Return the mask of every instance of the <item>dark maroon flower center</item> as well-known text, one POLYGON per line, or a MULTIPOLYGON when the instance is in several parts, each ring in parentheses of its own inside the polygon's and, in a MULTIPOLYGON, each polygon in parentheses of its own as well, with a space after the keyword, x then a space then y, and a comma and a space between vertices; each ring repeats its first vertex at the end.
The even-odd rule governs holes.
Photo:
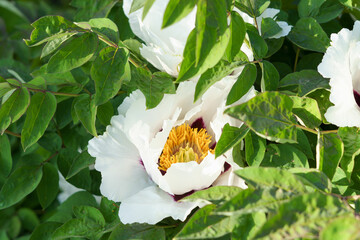
POLYGON ((358 106, 360 107, 360 95, 357 91, 353 90, 353 92, 354 98, 358 106))

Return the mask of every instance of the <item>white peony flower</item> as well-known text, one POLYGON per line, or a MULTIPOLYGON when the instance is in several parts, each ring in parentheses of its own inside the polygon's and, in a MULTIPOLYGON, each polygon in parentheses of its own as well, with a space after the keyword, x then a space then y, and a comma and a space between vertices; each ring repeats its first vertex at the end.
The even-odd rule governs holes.
MULTIPOLYGON (((156 0, 150 9, 144 20, 142 20, 142 16, 143 8, 129 14, 133 0, 123 0, 123 6, 124 12, 129 19, 130 26, 135 35, 145 42, 140 49, 141 55, 155 67, 160 70, 164 71, 173 76, 177 77, 179 73, 181 63, 183 59, 183 53, 188 36, 195 27, 196 7, 185 17, 176 23, 169 26, 161 30, 164 13, 169 0, 156 0)), ((244 43, 240 49, 248 56, 250 62, 253 60, 253 53, 244 43)))
MULTIPOLYGON (((231 152, 215 159, 213 148, 219 139, 224 125, 228 123, 234 126, 241 126, 241 122, 224 114, 226 97, 234 81, 232 77, 227 77, 211 87, 197 102, 193 103, 193 96, 196 83, 190 81, 181 83, 178 87, 176 94, 165 94, 163 99, 157 107, 146 111, 144 95, 138 90, 130 94, 118 108, 119 115, 113 116, 110 124, 103 135, 96 137, 89 141, 88 150, 91 156, 96 157, 95 169, 101 172, 102 178, 100 189, 101 193, 109 199, 121 203, 119 213, 120 220, 124 223, 132 223, 136 222, 154 224, 169 216, 184 221, 191 211, 198 206, 202 207, 205 203, 197 202, 182 202, 178 200, 197 190, 205 189, 215 185, 231 185, 246 188, 244 181, 234 175, 232 171, 239 168, 232 160, 231 152)), ((255 95, 253 87, 246 95, 235 104, 247 101, 255 95)))
MULTIPOLYGON (((276 15, 281 11, 279 9, 269 8, 267 8, 261 15, 256 18, 256 21, 258 26, 258 30, 261 35, 261 23, 263 18, 273 18, 275 21, 277 17, 276 15)), ((269 37, 270 38, 280 38, 288 35, 291 30, 292 26, 287 23, 288 22, 280 21, 276 21, 276 22, 282 30, 273 36, 269 37)), ((255 26, 255 22, 254 18, 251 17, 245 13, 236 8, 233 9, 240 14, 244 21, 251 24, 255 26)))
POLYGON ((176 23, 166 28, 161 29, 164 13, 169 0, 156 0, 143 21, 142 18, 143 8, 129 14, 131 5, 133 0, 123 0, 123 6, 124 12, 129 19, 129 23, 134 34, 145 42, 140 50, 141 55, 159 70, 164 71, 171 75, 176 77, 179 73, 180 65, 183 59, 182 55, 186 42, 188 36, 195 26, 196 6, 191 13, 176 23))
POLYGON ((330 122, 340 127, 351 126, 360 127, 360 67, 359 63, 360 57, 360 22, 356 20, 352 31, 343 28, 338 34, 331 34, 331 45, 327 50, 318 68, 319 73, 326 78, 330 78, 330 84, 331 88, 330 99, 334 106, 329 107, 324 117, 330 122))

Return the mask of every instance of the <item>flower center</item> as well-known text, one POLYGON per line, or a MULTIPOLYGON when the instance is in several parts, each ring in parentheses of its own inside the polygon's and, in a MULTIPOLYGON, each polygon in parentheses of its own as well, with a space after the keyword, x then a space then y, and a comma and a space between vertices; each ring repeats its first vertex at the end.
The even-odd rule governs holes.
POLYGON ((184 124, 176 127, 173 127, 166 142, 158 163, 159 167, 157 168, 162 171, 166 172, 169 167, 174 163, 196 161, 199 165, 203 159, 207 156, 208 152, 214 153, 214 149, 210 149, 209 145, 211 142, 211 137, 204 128, 199 131, 198 132, 198 128, 191 128, 188 124, 184 124))

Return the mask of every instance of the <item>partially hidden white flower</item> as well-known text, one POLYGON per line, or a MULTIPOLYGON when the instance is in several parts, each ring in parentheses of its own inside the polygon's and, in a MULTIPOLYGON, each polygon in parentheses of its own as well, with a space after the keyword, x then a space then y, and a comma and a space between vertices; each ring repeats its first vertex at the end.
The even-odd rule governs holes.
MULTIPOLYGON (((155 67, 160 70, 164 71, 173 76, 177 77, 179 73, 181 63, 183 59, 183 53, 188 36, 195 27, 196 7, 185 17, 179 21, 161 30, 164 13, 169 0, 155 0, 155 1, 143 21, 142 16, 143 8, 129 14, 133 0, 123 0, 123 6, 124 12, 129 19, 130 26, 134 34, 145 42, 140 49, 141 55, 155 67)), ((248 56, 250 62, 253 60, 253 53, 244 43, 240 49, 248 56)))
MULTIPOLYGON (((279 9, 269 8, 267 8, 261 15, 256 18, 256 21, 258 26, 258 30, 261 35, 261 23, 263 18, 271 18, 275 20, 276 20, 277 16, 277 15, 280 11, 279 9)), ((281 31, 274 35, 268 38, 280 38, 288 35, 291 30, 292 26, 287 23, 288 22, 282 21, 276 21, 276 22, 279 26, 281 29, 281 31)), ((245 13, 236 8, 233 9, 240 14, 244 21, 251 24, 255 26, 255 22, 254 18, 251 17, 245 13)))
POLYGON ((339 33, 331 35, 331 46, 328 47, 322 60, 318 67, 318 72, 326 78, 330 78, 330 88, 331 86, 330 101, 335 105, 328 108, 325 117, 327 121, 340 127, 351 126, 360 127, 360 21, 356 21, 352 31, 343 28, 339 33))
MULTIPOLYGON (((77 192, 81 191, 85 191, 85 190, 78 188, 66 181, 65 179, 59 171, 59 188, 61 192, 59 193, 57 198, 60 203, 62 203, 67 200, 70 196, 77 192)), ((100 196, 95 196, 94 194, 94 197, 98 204, 99 202, 100 204, 101 198, 100 196)))
MULTIPOLYGON (((233 170, 240 168, 232 161, 231 151, 215 159, 213 148, 220 137, 223 126, 227 123, 233 126, 240 126, 242 122, 223 114, 227 95, 235 79, 227 77, 212 86, 197 102, 193 103, 193 96, 196 83, 192 81, 180 83, 175 94, 166 94, 158 106, 149 110, 145 109, 145 96, 138 90, 131 93, 118 108, 119 115, 113 116, 104 134, 89 141, 88 150, 91 156, 96 157, 95 169, 101 172, 102 178, 100 189, 101 193, 109 199, 117 202, 121 202, 119 210, 120 220, 124 223, 132 223, 136 222, 154 224, 167 217, 184 221, 194 208, 204 206, 203 202, 196 201, 192 202, 178 200, 195 191, 218 185, 231 185, 246 188, 245 182, 233 174, 233 170)), ((255 95, 253 88, 235 104, 245 102, 255 95)))
POLYGON ((177 76, 179 72, 181 62, 183 58, 182 56, 188 36, 195 26, 196 7, 185 17, 176 23, 168 27, 161 29, 164 13, 169 0, 156 0, 151 7, 144 20, 142 18, 143 8, 129 14, 131 5, 133 0, 123 0, 123 6, 124 12, 129 19, 130 26, 134 34, 145 42, 140 50, 141 55, 146 59, 154 66, 160 70, 164 71, 173 76, 177 76))

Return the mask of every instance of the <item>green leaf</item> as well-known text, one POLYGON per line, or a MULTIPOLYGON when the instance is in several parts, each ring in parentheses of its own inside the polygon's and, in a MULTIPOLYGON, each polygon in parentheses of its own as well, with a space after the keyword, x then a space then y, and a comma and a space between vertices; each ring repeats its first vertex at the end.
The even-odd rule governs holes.
POLYGON ((87 151, 83 151, 76 159, 74 159, 66 177, 67 179, 72 177, 78 173, 82 170, 89 167, 89 166, 94 164, 95 162, 95 158, 91 157, 87 151))
POLYGON ((57 168, 52 164, 46 162, 43 166, 43 175, 41 180, 36 190, 37 195, 40 203, 43 209, 47 208, 55 199, 57 196, 59 189, 59 177, 57 168))
POLYGON ((2 135, 7 128, 8 128, 10 124, 18 120, 26 111, 29 105, 30 101, 30 95, 27 89, 22 87, 17 89, 16 89, 6 101, 1 105, 0 112, 0 134, 2 135))
POLYGON ((255 82, 257 74, 256 66, 253 64, 247 64, 241 72, 241 73, 237 80, 232 87, 229 93, 227 98, 226 105, 230 105, 234 103, 243 97, 249 90, 253 85, 255 82))
POLYGON ((270 4, 270 0, 236 0, 234 5, 242 11, 246 13, 251 17, 257 17, 261 15, 264 11, 270 4))
POLYGON ((96 33, 100 35, 104 36, 114 43, 117 44, 118 44, 119 40, 120 40, 117 26, 114 22, 107 18, 94 18, 89 21, 89 25, 90 25, 92 30, 96 33))
POLYGON ((18 168, 11 174, 2 187, 0 194, 0 210, 11 206, 15 204, 21 200, 26 196, 35 190, 40 181, 42 177, 42 167, 40 166, 25 165, 18 168))
POLYGON ((217 157, 221 155, 226 153, 229 150, 236 145, 240 143, 241 140, 245 137, 249 130, 249 128, 244 125, 243 124, 240 128, 231 126, 227 123, 223 128, 223 130, 219 140, 216 145, 215 152, 215 157, 217 157))
POLYGON ((317 159, 318 169, 325 173, 331 180, 334 175, 342 157, 344 153, 344 145, 338 136, 334 132, 329 134, 318 134, 317 153, 317 159))
POLYGON ((75 24, 68 20, 60 16, 45 16, 40 18, 31 24, 34 28, 32 32, 29 40, 25 40, 25 43, 29 46, 36 46, 48 41, 52 40, 66 36, 72 35, 74 34, 74 30, 79 29, 75 24))
POLYGON ((85 1, 81 0, 71 0, 70 5, 76 8, 77 8, 76 15, 72 18, 79 23, 81 21, 86 21, 91 18, 102 18, 106 17, 117 2, 116 0, 89 0, 85 1))
POLYGON ((245 140, 245 159, 249 166, 260 166, 261 163, 265 155, 266 145, 266 139, 262 138, 257 135, 252 131, 251 131, 246 135, 245 140))
POLYGON ((216 186, 203 190, 197 191, 190 195, 180 200, 183 201, 190 201, 199 200, 197 199, 205 200, 217 205, 221 205, 222 203, 231 199, 242 191, 244 190, 240 188, 233 186, 216 186))
POLYGON ((275 35, 279 33, 282 29, 276 22, 274 19, 268 17, 266 18, 262 18, 261 25, 261 34, 264 39, 273 37, 275 35))
POLYGON ((2 177, 6 177, 10 174, 12 167, 12 163, 11 146, 9 141, 7 135, 0 135, 0 178, 2 177))
POLYGON ((252 49, 254 53, 255 58, 257 59, 261 59, 265 57, 267 55, 268 49, 267 43, 265 41, 259 34, 257 29, 252 25, 250 24, 246 24, 247 30, 247 32, 251 46, 252 49))
POLYGON ((0 82, 0 98, 2 97, 8 92, 13 89, 11 85, 7 82, 1 82, 1 79, 0 82))
POLYGON ((287 191, 297 193, 305 193, 305 188, 303 184, 300 184, 298 178, 293 174, 288 171, 276 168, 256 167, 248 167, 243 169, 235 171, 235 173, 246 181, 250 184, 254 186, 275 187, 287 191))
POLYGON ((314 1, 308 0, 301 0, 298 5, 298 10, 300 18, 309 17, 315 17, 318 13, 321 6, 327 0, 318 0, 314 1))
POLYGON ((291 73, 287 75, 281 80, 279 86, 281 90, 281 88, 285 88, 292 87, 290 86, 296 87, 296 92, 297 92, 299 96, 303 96, 315 89, 322 88, 329 88, 329 81, 321 76, 317 71, 313 70, 301 70, 303 71, 291 73))
POLYGON ((110 222, 119 221, 118 212, 118 207, 114 202, 109 200, 105 197, 102 197, 100 205, 100 210, 106 221, 106 222, 110 222))
POLYGON ((226 7, 224 7, 224 1, 218 0, 213 1, 207 0, 201 0, 200 5, 197 6, 198 10, 196 24, 196 28, 189 34, 183 54, 184 59, 181 65, 180 71, 177 82, 180 82, 188 79, 192 77, 203 73, 209 68, 215 66, 225 53, 230 37, 230 30, 227 26, 227 22, 226 7))
POLYGON ((303 121, 306 126, 313 129, 319 127, 322 122, 321 117, 321 113, 317 104, 316 100, 309 98, 293 96, 291 96, 291 100, 292 99, 294 104, 293 109, 293 113, 296 115, 303 121))
POLYGON ((318 192, 313 192, 297 197, 282 205, 276 214, 272 215, 268 220, 259 230, 255 237, 256 238, 260 238, 267 237, 273 239, 281 239, 286 234, 287 238, 316 238, 318 229, 325 226, 335 217, 340 216, 348 211, 340 199, 329 195, 324 195, 318 192))
POLYGON ((359 239, 360 237, 360 225, 358 220, 353 216, 349 215, 350 216, 343 216, 336 218, 332 221, 325 227, 324 227, 320 233, 320 240, 335 239, 350 240, 355 239, 359 239))
POLYGON ((129 14, 138 10, 144 6, 147 0, 134 0, 131 5, 129 14))
POLYGON ((14 239, 20 234, 21 230, 21 222, 19 217, 15 215, 9 219, 6 227, 7 227, 6 231, 8 236, 11 238, 9 239, 14 239))
POLYGON ((265 92, 256 96, 245 103, 225 110, 225 113, 242 121, 251 129, 261 136, 269 140, 283 143, 288 142, 292 143, 296 142, 296 120, 292 113, 292 101, 288 96, 275 92, 265 92))
POLYGON ((161 101, 165 93, 171 93, 171 94, 175 93, 175 88, 172 77, 166 73, 162 72, 156 72, 152 74, 148 71, 142 68, 132 68, 132 80, 145 96, 146 100, 146 107, 149 109, 156 107, 161 101))
POLYGON ((288 170, 295 174, 300 180, 303 184, 317 189, 321 191, 324 191, 330 193, 332 188, 332 185, 330 179, 322 172, 316 169, 293 168, 292 168, 288 170))
POLYGON ((246 33, 246 26, 244 21, 240 15, 240 14, 234 11, 231 12, 230 32, 230 37, 228 45, 225 52, 226 59, 231 62, 239 51, 244 41, 246 33))
POLYGON ((342 127, 338 129, 338 134, 340 137, 344 147, 343 152, 340 163, 341 167, 345 172, 349 180, 350 180, 354 168, 355 162, 355 157, 360 154, 360 140, 359 129, 354 127, 342 127))
POLYGON ((56 229, 61 226, 61 223, 55 222, 45 222, 40 225, 38 225, 31 235, 30 240, 50 240, 51 238, 51 236, 56 229))
POLYGON ((48 92, 45 93, 39 92, 32 96, 30 105, 26 116, 24 125, 21 134, 21 143, 23 147, 24 151, 29 147, 38 141, 44 133, 47 127, 55 113, 56 109, 56 99, 54 95, 48 92))
POLYGON ((323 89, 319 88, 321 89, 317 89, 307 94, 306 97, 309 97, 314 99, 317 101, 320 112, 321 112, 322 120, 325 123, 327 123, 327 121, 324 115, 329 107, 333 105, 332 104, 329 99, 330 95, 330 91, 327 89, 323 89))
POLYGON ((95 125, 97 109, 94 99, 91 99, 89 95, 87 94, 83 94, 75 99, 74 106, 75 111, 77 116, 87 131, 94 136, 97 136, 97 133, 95 125))
POLYGON ((203 73, 198 81, 195 89, 194 102, 198 100, 206 91, 211 86, 218 81, 219 81, 225 77, 232 73, 235 68, 245 63, 245 62, 240 61, 238 62, 234 62, 230 63, 224 60, 220 60, 214 67, 209 69, 203 73))
POLYGON ((195 6, 196 1, 194 0, 189 0, 185 1, 181 0, 170 0, 167 5, 166 9, 165 10, 162 24, 162 28, 165 28, 179 21, 186 16, 192 11, 195 6))
POLYGON ((109 240, 116 240, 120 239, 123 240, 144 239, 150 239, 165 240, 165 232, 163 228, 155 227, 151 225, 144 224, 140 224, 134 223, 136 224, 126 224, 128 225, 119 224, 111 234, 109 238, 109 240))
POLYGON ((54 152, 59 151, 62 145, 62 140, 60 136, 57 133, 53 132, 49 132, 47 133, 46 133, 39 139, 38 144, 47 150, 51 152, 54 152))
POLYGON ((280 167, 288 169, 294 167, 299 167, 308 168, 309 166, 306 155, 298 149, 290 144, 286 143, 284 144, 270 144, 268 145, 266 150, 265 157, 261 162, 261 166, 272 167, 280 167))
POLYGON ((20 208, 17 213, 22 223, 23 228, 31 232, 40 224, 40 222, 35 212, 29 208, 20 208))
POLYGON ((73 206, 74 213, 77 218, 69 220, 60 227, 56 229, 52 236, 53 239, 65 239, 71 237, 86 237, 92 239, 98 239, 102 234, 99 233, 103 230, 105 226, 105 220, 100 211, 94 207, 88 206, 73 206))
POLYGON ((280 77, 278 72, 274 65, 272 63, 265 60, 260 64, 260 65, 262 69, 261 89, 262 92, 267 91, 273 91, 277 90, 279 82, 280 77))
POLYGON ((254 189, 250 188, 242 191, 221 206, 216 210, 219 214, 228 215, 240 215, 252 213, 266 212, 270 212, 278 208, 282 204, 287 201, 289 201, 292 197, 296 196, 296 194, 279 189, 275 187, 271 187, 267 188, 262 188, 254 189))
POLYGON ((72 33, 70 34, 62 34, 57 36, 57 38, 50 40, 46 43, 42 50, 40 59, 41 58, 43 58, 49 55, 55 51, 57 49, 66 41, 76 34, 77 33, 72 33))
POLYGON ((73 69, 81 66, 90 60, 96 51, 98 43, 98 38, 96 34, 87 32, 76 38, 74 38, 67 42, 67 44, 52 56, 49 61, 47 67, 47 73, 59 73, 69 71, 73 69))
POLYGON ((102 124, 105 126, 106 126, 110 125, 110 121, 112 117, 114 114, 114 110, 113 106, 111 102, 106 102, 108 103, 103 104, 99 106, 98 105, 97 113, 97 117, 101 123, 102 124))
POLYGON ((308 17, 312 17, 316 19, 319 23, 324 23, 329 21, 337 17, 342 13, 343 9, 343 7, 338 1, 334 0, 327 0, 329 1, 321 0, 316 1, 306 0, 301 0, 298 6, 299 15, 301 18, 308 17))
POLYGON ((156 0, 146 0, 145 4, 144 4, 142 16, 142 20, 144 20, 147 14, 155 1, 156 0))
POLYGON ((330 39, 316 20, 312 18, 301 18, 292 29, 288 36, 287 35, 288 39, 296 45, 303 49, 308 50, 319 52, 325 52, 328 46, 330 46, 330 39))
POLYGON ((84 205, 88 206, 97 207, 97 204, 95 199, 93 195, 88 192, 82 191, 78 192, 77 192, 72 195, 57 208, 55 213, 47 220, 50 221, 59 222, 63 223, 72 219, 73 219, 73 210, 74 206, 84 206, 84 205))
POLYGON ((95 83, 95 94, 94 101, 96 106, 103 104, 116 95, 120 89, 122 82, 126 64, 129 56, 129 51, 125 49, 121 48, 114 49, 113 47, 107 47, 100 51, 99 55, 93 63, 91 69, 91 76, 95 83))
POLYGON ((237 217, 229 217, 218 215, 212 215, 211 213, 214 209, 216 205, 207 205, 196 212, 187 222, 180 232, 176 235, 175 239, 214 239, 225 235, 231 232, 237 223, 237 217))

